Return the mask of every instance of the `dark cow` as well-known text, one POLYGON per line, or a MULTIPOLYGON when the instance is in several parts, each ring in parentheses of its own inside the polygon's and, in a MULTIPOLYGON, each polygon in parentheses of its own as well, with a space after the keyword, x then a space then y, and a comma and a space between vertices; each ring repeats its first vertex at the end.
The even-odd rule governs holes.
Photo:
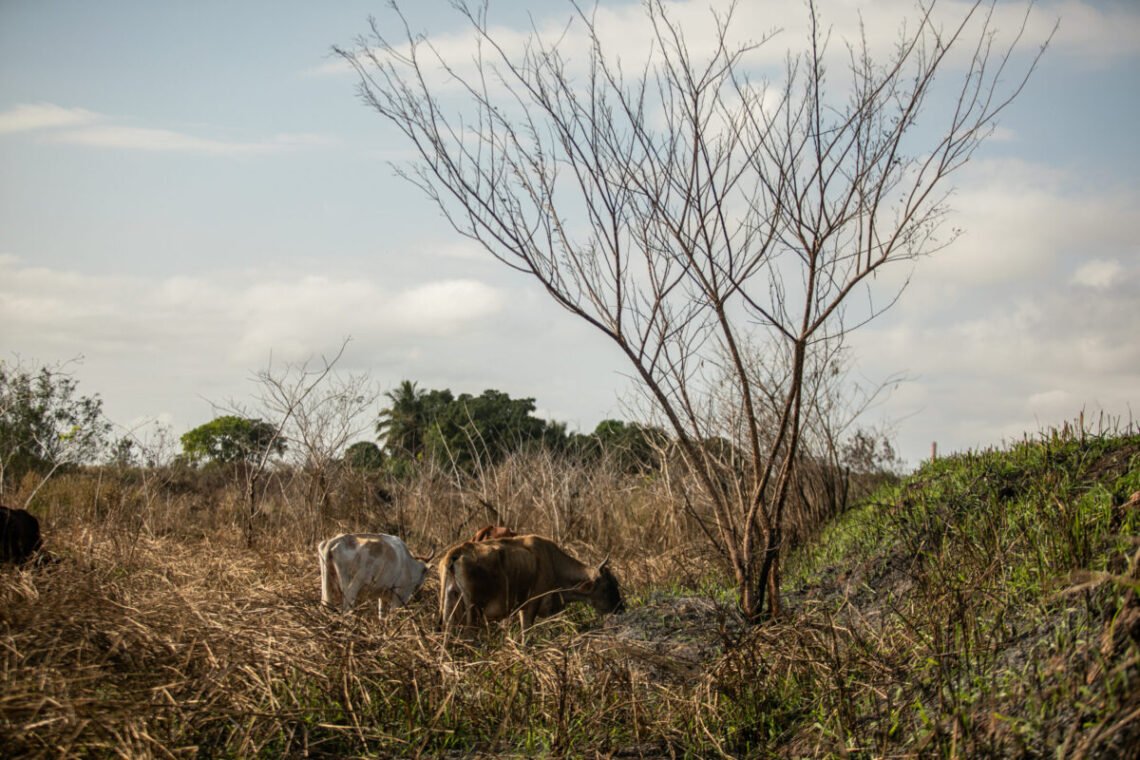
POLYGON ((561 611, 570 601, 586 601, 601 613, 620 612, 625 609, 618 582, 604 561, 595 569, 570 556, 550 540, 535 534, 476 542, 467 542, 451 548, 440 561, 440 610, 445 629, 456 622, 472 625, 478 622, 501 620, 520 610, 523 628, 529 627, 538 616, 548 616, 561 611))
POLYGON ((487 525, 476 531, 471 540, 473 542, 479 542, 493 539, 510 538, 519 535, 509 528, 502 526, 487 525))
POLYGON ((0 529, 2 529, 2 545, 0 545, 0 562, 23 564, 33 557, 42 548, 42 543, 38 521, 29 511, 0 506, 0 529))

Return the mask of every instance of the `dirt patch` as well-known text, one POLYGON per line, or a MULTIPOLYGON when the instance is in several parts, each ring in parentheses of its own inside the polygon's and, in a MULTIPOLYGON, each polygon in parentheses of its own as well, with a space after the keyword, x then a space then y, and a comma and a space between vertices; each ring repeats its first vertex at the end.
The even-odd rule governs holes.
POLYGON ((675 596, 655 591, 646 601, 616 618, 597 634, 625 650, 635 668, 648 679, 666 683, 689 684, 706 672, 708 665, 723 654, 727 642, 734 640, 747 628, 745 621, 736 610, 719 604, 705 597, 689 596, 675 596))
POLYGON ((1131 470, 1131 463, 1140 456, 1140 442, 1124 444, 1104 454, 1091 463, 1084 477, 1091 482, 1113 483, 1131 470))

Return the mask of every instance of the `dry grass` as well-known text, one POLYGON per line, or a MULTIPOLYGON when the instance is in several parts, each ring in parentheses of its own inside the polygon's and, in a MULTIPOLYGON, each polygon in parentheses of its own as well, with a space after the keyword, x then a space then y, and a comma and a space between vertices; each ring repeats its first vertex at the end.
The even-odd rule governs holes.
POLYGON ((51 533, 61 561, 44 570, 5 570, 0 579, 3 695, 0 699, 0 743, 21 756, 112 755, 138 757, 193 755, 429 755, 450 749, 558 753, 572 746, 614 751, 669 737, 678 704, 693 698, 661 680, 662 668, 675 667, 658 644, 634 639, 629 627, 598 619, 588 609, 544 623, 523 636, 516 627, 496 629, 476 638, 446 640, 438 633, 431 584, 392 618, 380 622, 370 604, 349 617, 320 607, 314 558, 306 548, 248 551, 233 544, 142 537, 128 550, 99 530, 76 528, 51 533))
POLYGON ((324 516, 309 513, 282 479, 270 484, 253 549, 243 546, 241 500, 224 477, 211 485, 173 473, 82 473, 47 484, 36 510, 58 561, 44 567, 0 570, 0 747, 11 757, 591 756, 612 757, 891 757, 1126 756, 1140 733, 1140 607, 1134 585, 1140 569, 1134 542, 1140 515, 1120 498, 1140 489, 1140 437, 1116 441, 1068 441, 939 463, 830 526, 821 540, 789 561, 789 617, 758 627, 745 626, 734 611, 732 586, 685 525, 667 516, 667 495, 656 482, 534 465, 490 474, 475 495, 429 477, 405 484, 383 502, 372 499, 370 483, 349 483, 324 516), (438 630, 434 576, 407 607, 381 622, 372 603, 347 616, 320 606, 314 538, 344 530, 384 530, 402 534, 418 552, 463 537, 488 520, 487 503, 509 524, 555 535, 585 561, 609 554, 628 601, 626 614, 602 618, 579 606, 522 634, 516 623, 446 640, 438 630))

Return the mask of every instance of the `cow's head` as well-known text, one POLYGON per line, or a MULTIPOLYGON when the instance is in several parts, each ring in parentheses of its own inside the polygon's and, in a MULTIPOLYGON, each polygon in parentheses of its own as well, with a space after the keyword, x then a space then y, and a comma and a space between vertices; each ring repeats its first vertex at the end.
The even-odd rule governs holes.
POLYGON ((436 554, 436 550, 434 547, 427 556, 412 555, 418 572, 418 578, 416 578, 413 592, 419 589, 423 584, 432 561, 436 554))
POLYGON ((620 613, 625 611, 625 606, 617 579, 608 566, 608 557, 595 569, 595 577, 582 585, 582 591, 589 595, 590 602, 595 609, 602 613, 620 613))

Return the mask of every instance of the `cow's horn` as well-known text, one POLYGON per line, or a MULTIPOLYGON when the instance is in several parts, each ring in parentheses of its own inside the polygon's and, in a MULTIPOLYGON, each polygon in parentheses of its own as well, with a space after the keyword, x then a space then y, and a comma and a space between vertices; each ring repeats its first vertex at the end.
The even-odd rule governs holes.
POLYGON ((438 548, 433 547, 430 553, 425 557, 417 557, 418 560, 426 564, 430 563, 436 554, 438 548))
POLYGON ((600 564, 599 563, 598 570, 601 571, 608 564, 610 557, 608 553, 600 564))

